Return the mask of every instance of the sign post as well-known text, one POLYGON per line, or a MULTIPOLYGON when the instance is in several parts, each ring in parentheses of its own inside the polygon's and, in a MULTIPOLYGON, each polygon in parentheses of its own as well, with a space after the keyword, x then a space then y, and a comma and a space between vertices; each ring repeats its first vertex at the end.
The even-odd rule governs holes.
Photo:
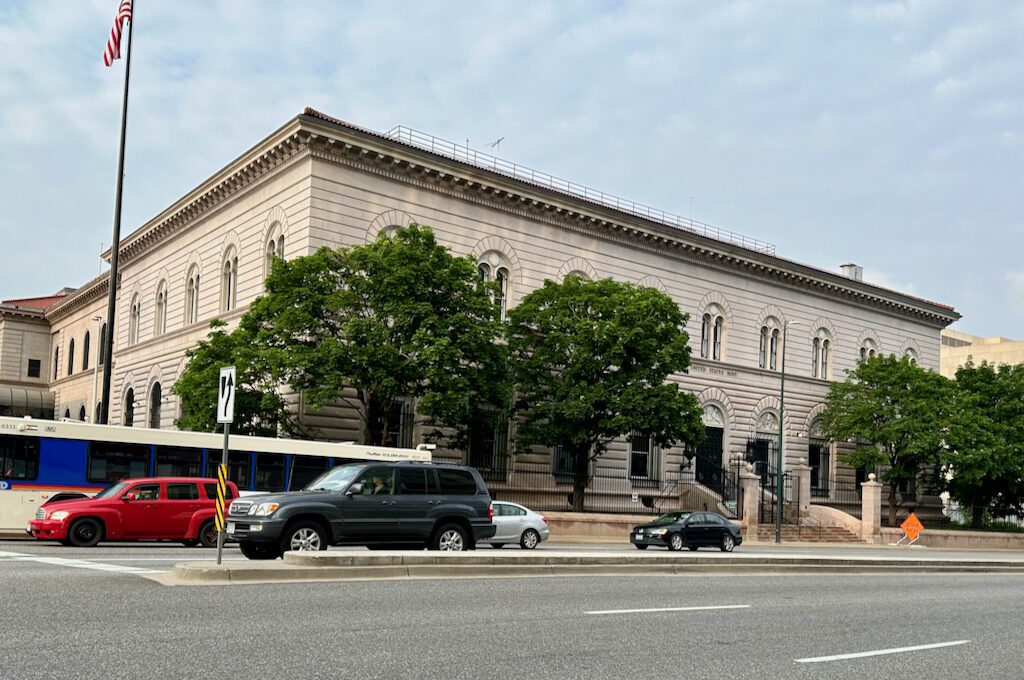
POLYGON ((216 527, 218 532, 217 547, 217 565, 222 563, 222 551, 226 536, 225 527, 225 501, 228 463, 229 439, 230 425, 233 421, 236 374, 236 366, 221 367, 219 382, 217 411, 218 423, 224 424, 224 434, 222 460, 218 468, 217 500, 216 507, 216 527))

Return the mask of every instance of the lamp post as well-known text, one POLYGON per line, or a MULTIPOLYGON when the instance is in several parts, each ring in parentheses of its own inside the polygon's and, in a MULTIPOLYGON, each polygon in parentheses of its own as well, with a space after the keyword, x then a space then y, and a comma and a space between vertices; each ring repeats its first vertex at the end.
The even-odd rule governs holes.
MULTIPOLYGON (((775 543, 781 543, 781 532, 783 505, 784 482, 782 472, 784 453, 784 435, 783 431, 784 407, 785 373, 785 358, 788 341, 788 327, 791 322, 784 320, 782 338, 782 352, 780 370, 780 398, 779 421, 779 439, 777 451, 776 472, 777 481, 776 488, 776 510, 775 543)), ((794 326, 798 322, 792 322, 794 326)))
POLYGON ((99 336, 101 331, 100 324, 103 318, 97 315, 92 317, 92 321, 96 322, 97 330, 97 338, 99 341, 97 344, 97 355, 94 359, 94 377, 92 389, 92 412, 90 415, 90 422, 95 423, 97 420, 96 397, 100 359, 103 355, 103 341, 99 336))

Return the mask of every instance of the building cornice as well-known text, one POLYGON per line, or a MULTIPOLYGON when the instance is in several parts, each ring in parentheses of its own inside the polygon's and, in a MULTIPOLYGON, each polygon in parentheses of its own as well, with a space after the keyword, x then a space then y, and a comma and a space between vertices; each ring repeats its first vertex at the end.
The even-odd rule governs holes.
POLYGON ((3 317, 16 319, 26 321, 35 321, 46 325, 46 320, 45 311, 32 308, 25 308, 12 305, 0 305, 0 313, 3 317))
POLYGON ((109 272, 105 272, 84 285, 60 303, 46 311, 47 320, 53 323, 64 319, 92 303, 105 297, 109 289, 109 272))
POLYGON ((902 316, 911 316, 940 329, 961 318, 954 308, 880 287, 729 242, 719 240, 604 205, 453 158, 340 121, 307 109, 122 241, 121 258, 124 263, 201 218, 269 174, 300 158, 312 157, 341 164, 521 215, 599 235, 683 260, 692 259, 780 284, 802 288, 835 299, 880 308, 902 316))

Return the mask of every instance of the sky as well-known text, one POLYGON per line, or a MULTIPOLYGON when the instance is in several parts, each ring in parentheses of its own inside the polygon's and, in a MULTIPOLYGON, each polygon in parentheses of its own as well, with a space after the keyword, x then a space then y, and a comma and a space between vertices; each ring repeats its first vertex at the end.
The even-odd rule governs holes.
MULTIPOLYGON (((1024 337, 1024 3, 999 1, 807 2, 514 1, 474 2, 136 0, 122 227, 124 237, 308 106, 364 127, 384 132, 399 125, 458 142, 548 174, 774 244, 778 255, 835 272, 846 261, 862 265, 866 281, 955 307, 963 317, 953 328, 982 336, 1024 337)), ((111 244, 124 61, 105 69, 101 57, 119 0, 0 0, 0 299, 27 297, 82 285, 104 269, 99 254, 111 244)))

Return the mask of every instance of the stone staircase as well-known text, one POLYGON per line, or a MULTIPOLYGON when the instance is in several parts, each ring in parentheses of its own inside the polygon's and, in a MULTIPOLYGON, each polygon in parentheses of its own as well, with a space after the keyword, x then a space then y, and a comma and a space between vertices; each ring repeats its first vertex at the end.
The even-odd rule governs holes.
MULTIPOLYGON (((781 526, 781 537, 783 542, 837 543, 863 543, 860 537, 843 527, 837 526, 802 526, 786 524, 781 526)), ((772 542, 775 538, 775 526, 761 524, 758 528, 758 540, 762 542, 772 542)))

